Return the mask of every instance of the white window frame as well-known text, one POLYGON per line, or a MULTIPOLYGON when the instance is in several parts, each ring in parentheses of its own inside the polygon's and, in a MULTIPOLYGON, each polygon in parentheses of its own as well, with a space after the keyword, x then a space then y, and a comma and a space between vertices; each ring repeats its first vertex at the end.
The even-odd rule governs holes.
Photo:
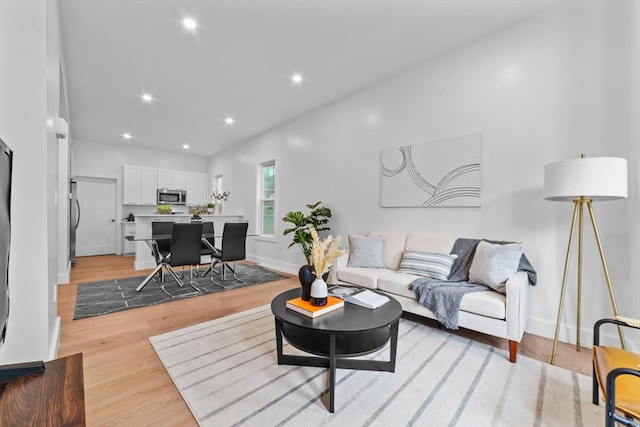
POLYGON ((222 191, 223 185, 223 174, 219 174, 214 176, 212 193, 215 189, 216 190, 222 191))
POLYGON ((276 220, 277 216, 277 176, 274 180, 274 198, 264 198, 264 180, 263 182, 264 170, 266 167, 273 166, 276 172, 276 159, 272 159, 259 164, 257 169, 258 177, 257 206, 256 204, 257 212, 256 216, 258 225, 257 233, 260 240, 276 241, 276 234, 278 229, 276 220), (274 224, 273 225, 273 235, 262 234, 264 230, 263 203, 266 201, 273 201, 274 224))

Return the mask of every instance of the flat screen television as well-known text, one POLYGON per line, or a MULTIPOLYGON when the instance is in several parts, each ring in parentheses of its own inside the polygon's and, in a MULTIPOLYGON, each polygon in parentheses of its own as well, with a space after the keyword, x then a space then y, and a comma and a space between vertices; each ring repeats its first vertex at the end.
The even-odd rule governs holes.
POLYGON ((0 139, 0 153, 1 157, 0 162, 0 348, 5 341, 9 308, 9 294, 8 281, 11 228, 10 222, 11 206, 12 161, 13 153, 4 142, 0 139))
MULTIPOLYGON (((10 304, 9 293, 9 264, 11 233, 11 200, 12 178, 13 154, 12 150, 0 139, 0 350, 5 340, 7 331, 10 304)), ((10 365, 0 366, 0 383, 4 383, 23 376, 44 370, 44 366, 43 362, 30 362, 10 365)))

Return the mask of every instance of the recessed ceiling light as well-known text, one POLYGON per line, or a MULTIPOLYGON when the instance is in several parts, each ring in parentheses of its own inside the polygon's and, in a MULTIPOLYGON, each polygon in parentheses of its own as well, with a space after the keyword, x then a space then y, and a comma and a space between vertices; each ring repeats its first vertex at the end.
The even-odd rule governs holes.
POLYGON ((152 95, 148 93, 143 93, 140 97, 144 102, 151 103, 154 99, 152 95))
POLYGON ((198 25, 197 24, 195 20, 189 17, 185 17, 182 22, 182 24, 185 28, 186 29, 190 31, 194 31, 196 30, 198 25))
POLYGON ((298 85, 302 83, 304 79, 301 73, 294 73, 290 78, 293 84, 294 84, 298 85))
POLYGON ((183 144, 182 147, 184 150, 188 150, 189 149, 189 145, 187 144, 183 144))
POLYGON ((122 134, 122 137, 127 140, 128 140, 132 139, 132 135, 129 133, 126 132, 122 134))
POLYGON ((235 119, 233 117, 229 116, 227 116, 224 120, 224 122, 228 125, 233 125, 235 123, 235 119))

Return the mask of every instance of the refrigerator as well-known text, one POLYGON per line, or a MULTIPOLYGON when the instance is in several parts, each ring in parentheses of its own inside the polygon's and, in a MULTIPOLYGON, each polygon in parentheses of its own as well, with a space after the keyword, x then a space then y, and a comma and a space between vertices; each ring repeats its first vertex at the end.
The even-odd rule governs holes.
POLYGON ((77 228, 79 224, 80 220, 80 206, 79 202, 77 198, 77 182, 75 178, 76 177, 72 177, 70 183, 70 237, 69 244, 70 256, 70 260, 72 267, 75 263, 76 255, 76 238, 77 228))

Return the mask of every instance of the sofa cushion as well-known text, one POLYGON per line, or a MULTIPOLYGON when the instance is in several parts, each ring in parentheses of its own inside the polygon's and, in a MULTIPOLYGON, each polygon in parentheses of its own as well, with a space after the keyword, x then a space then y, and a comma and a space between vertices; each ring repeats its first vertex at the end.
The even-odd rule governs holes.
POLYGON ((486 285, 499 292, 505 293, 505 282, 517 271, 522 253, 522 245, 518 243, 506 244, 494 244, 484 241, 480 241, 477 246, 469 272, 469 281, 486 285))
POLYGON ((504 294, 492 291, 483 291, 465 294, 463 298, 462 298, 460 310, 463 311, 497 319, 506 319, 506 299, 504 294))
MULTIPOLYGON (((505 319, 506 315, 506 298, 503 294, 490 290, 487 291, 475 292, 464 295, 461 302, 460 310, 488 317, 499 319, 505 319)), ((382 276, 378 279, 378 289, 398 296, 405 297, 416 300, 415 292, 409 288, 410 283, 420 276, 401 273, 395 273, 382 276)))
POLYGON ((398 272, 401 273, 413 274, 424 277, 428 277, 440 280, 447 280, 451 270, 452 266, 457 255, 450 255, 437 253, 423 252, 413 250, 408 248, 404 253, 398 272))
POLYGON ((349 235, 349 259, 347 265, 349 267, 380 268, 385 268, 383 257, 383 237, 372 237, 349 235))
POLYGON ((411 233, 406 238, 405 247, 416 251, 436 253, 449 254, 454 244, 456 239, 452 237, 425 233, 411 233))
POLYGON ((401 233, 391 233, 373 232, 368 235, 370 236, 383 237, 383 259, 386 268, 396 271, 398 270, 404 252, 405 246, 406 235, 401 233))
POLYGON ((378 279, 378 289, 392 294, 407 297, 415 300, 416 296, 413 290, 409 289, 409 285, 416 279, 420 278, 420 276, 398 272, 393 274, 386 275, 378 279))
POLYGON ((378 269, 357 267, 348 267, 340 270, 337 273, 337 277, 339 281, 369 288, 376 289, 378 280, 381 277, 396 273, 392 270, 382 268, 378 269))

